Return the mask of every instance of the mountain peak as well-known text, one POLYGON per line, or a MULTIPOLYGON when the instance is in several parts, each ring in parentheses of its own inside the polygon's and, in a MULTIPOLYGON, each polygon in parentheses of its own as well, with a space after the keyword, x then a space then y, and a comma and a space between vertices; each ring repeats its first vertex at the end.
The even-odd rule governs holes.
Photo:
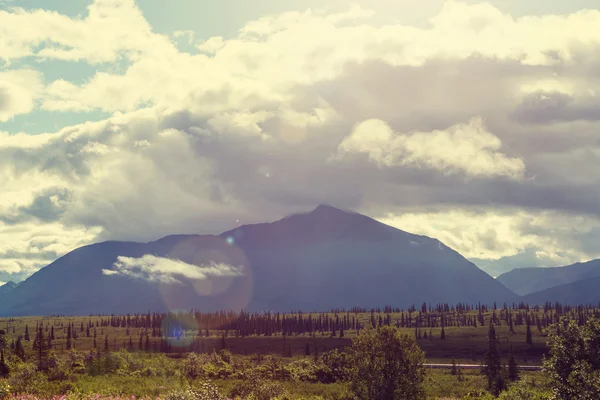
POLYGON ((340 209, 337 208, 327 204, 319 204, 311 213, 321 214, 328 213, 341 213, 348 214, 351 212, 340 209))

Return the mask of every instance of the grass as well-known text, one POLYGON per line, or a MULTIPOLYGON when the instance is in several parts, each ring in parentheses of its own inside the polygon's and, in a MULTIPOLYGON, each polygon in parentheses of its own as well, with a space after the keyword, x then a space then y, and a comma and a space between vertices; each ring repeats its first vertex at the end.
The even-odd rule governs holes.
MULTIPOLYGON (((242 355, 263 354, 285 355, 290 349, 293 357, 304 357, 307 343, 313 355, 316 341, 317 353, 348 347, 357 332, 350 330, 344 332, 344 338, 331 337, 330 332, 316 333, 315 339, 309 334, 282 337, 279 333, 268 337, 264 336, 236 337, 230 335, 226 339, 226 348, 235 354, 242 355)), ((418 345, 425 351, 428 362, 450 363, 453 359, 462 364, 478 363, 487 349, 487 323, 491 313, 486 313, 486 325, 475 327, 445 327, 446 339, 441 341, 441 327, 423 329, 422 333, 431 334, 431 338, 418 340, 418 345)), ((74 322, 78 337, 72 341, 74 348, 81 350, 90 350, 94 348, 94 329, 90 329, 90 337, 86 337, 86 326, 90 321, 95 324, 100 317, 34 317, 0 318, 0 329, 6 330, 6 335, 8 343, 25 334, 25 326, 29 327, 30 342, 23 342, 27 351, 32 346, 36 324, 43 323, 46 336, 50 331, 50 327, 54 328, 53 350, 61 352, 66 350, 67 325, 74 322), (80 330, 82 322, 85 328, 80 330)), ((512 344, 517 362, 521 364, 540 365, 543 355, 547 352, 546 335, 538 331, 536 327, 532 326, 533 345, 527 344, 525 338, 525 326, 515 326, 512 335, 505 324, 495 327, 500 340, 500 351, 506 357, 512 344)), ((103 351, 105 338, 108 337, 108 351, 114 351, 128 347, 130 337, 135 351, 139 348, 139 336, 151 333, 143 328, 130 328, 96 327, 96 347, 103 351)), ((224 331, 211 329, 209 337, 193 338, 197 331, 186 331, 187 336, 179 340, 171 339, 173 356, 186 351, 185 345, 196 339, 198 351, 206 353, 222 349, 221 337, 224 331)), ((367 323, 370 317, 370 313, 360 313, 356 316, 362 323, 367 323)), ((160 338, 150 336, 150 350, 153 351, 155 342, 159 342, 160 338)), ((399 328, 405 332, 414 335, 414 328, 399 328)), ((392 319, 398 319, 400 314, 392 314, 392 319)))

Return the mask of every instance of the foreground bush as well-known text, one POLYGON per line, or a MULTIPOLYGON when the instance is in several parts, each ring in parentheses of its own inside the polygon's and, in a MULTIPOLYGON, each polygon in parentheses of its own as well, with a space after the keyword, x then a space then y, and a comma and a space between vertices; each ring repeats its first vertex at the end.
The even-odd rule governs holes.
POLYGON ((383 399, 387 400, 404 399, 418 400, 425 398, 424 384, 425 374, 424 363, 425 359, 423 351, 418 347, 413 336, 401 333, 393 327, 384 326, 376 330, 372 329, 365 330, 360 336, 353 339, 350 355, 350 387, 356 398, 367 400, 383 399))
POLYGON ((595 400, 600 399, 600 320, 589 320, 584 326, 579 326, 577 322, 564 320, 555 326, 550 336, 550 358, 544 362, 544 370, 550 377, 555 399, 568 400, 595 400))

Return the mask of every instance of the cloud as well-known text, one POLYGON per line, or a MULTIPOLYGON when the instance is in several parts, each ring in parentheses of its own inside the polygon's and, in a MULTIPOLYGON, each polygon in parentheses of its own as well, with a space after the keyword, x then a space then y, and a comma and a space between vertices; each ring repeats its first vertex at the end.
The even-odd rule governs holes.
POLYGON ((0 122, 5 122, 16 115, 25 114, 33 110, 35 106, 35 100, 39 95, 43 87, 40 72, 33 70, 10 70, 4 71, 0 70, 0 122))
POLYGON ((103 63, 116 61, 123 55, 132 58, 138 58, 144 54, 163 53, 173 47, 167 37, 153 34, 150 26, 133 0, 95 0, 88 7, 88 15, 84 18, 77 17, 71 18, 53 11, 13 8, 8 11, 0 10, 0 46, 3 50, 0 57, 8 62, 29 56, 34 56, 40 59, 55 59, 71 61, 85 60, 90 63, 103 63))
POLYGON ((159 257, 148 254, 138 258, 119 256, 117 260, 113 265, 113 270, 103 269, 102 274, 110 276, 127 276, 153 282, 157 282, 169 284, 177 283, 181 284, 180 278, 184 278, 192 280, 205 280, 211 277, 234 277, 243 275, 243 266, 234 266, 223 263, 218 263, 213 261, 200 265, 195 265, 186 263, 180 260, 159 257))
POLYGON ((410 232, 435 237, 464 256, 477 261, 477 265, 496 275, 517 267, 550 267, 568 265, 579 261, 600 258, 600 252, 591 244, 597 241, 600 230, 600 218, 580 217, 553 211, 539 211, 535 212, 512 208, 497 209, 482 207, 476 210, 463 210, 441 209, 429 212, 416 211, 388 215, 379 219, 382 222, 410 232), (507 266, 503 268, 501 263, 493 263, 489 261, 502 259, 507 266), (513 257, 516 262, 510 262, 513 257))
POLYGON ((596 237, 596 227, 582 228, 581 221, 595 221, 600 211, 600 143, 596 93, 600 93, 597 65, 599 12, 515 18, 487 4, 473 5, 449 0, 424 28, 399 24, 372 24, 373 12, 356 7, 340 14, 310 10, 270 15, 248 23, 232 38, 215 36, 197 44, 198 53, 179 51, 173 38, 189 39, 190 33, 162 35, 153 30, 133 1, 93 1, 84 17, 72 17, 42 10, 13 9, 0 12, 0 44, 7 91, 0 92, 0 120, 36 110, 67 119, 72 112, 102 110, 111 116, 37 135, 0 133, 0 269, 26 275, 73 247, 101 240, 153 240, 171 233, 218 233, 241 224, 268 221, 326 202, 381 218, 401 215, 395 226, 439 238, 475 260, 498 260, 525 255, 540 265, 556 265, 595 255, 587 237, 596 237), (24 64, 43 70, 48 59, 91 64, 95 73, 77 81, 68 74, 50 80, 24 64), (534 221, 542 220, 545 233, 533 232, 534 221), (36 236, 49 236, 48 245, 35 245, 36 236), (334 153, 337 162, 327 162, 334 153))
POLYGON ((517 180, 524 179, 525 165, 521 159, 509 157, 498 151, 501 146, 500 140, 486 129, 481 118, 473 118, 468 123, 455 125, 444 130, 437 130, 430 132, 415 132, 407 134, 395 134, 389 126, 383 121, 375 119, 364 121, 355 126, 351 134, 342 141, 338 148, 337 158, 346 154, 361 153, 368 155, 369 160, 381 167, 410 166, 436 169, 446 174, 462 173, 470 177, 504 177, 517 180))

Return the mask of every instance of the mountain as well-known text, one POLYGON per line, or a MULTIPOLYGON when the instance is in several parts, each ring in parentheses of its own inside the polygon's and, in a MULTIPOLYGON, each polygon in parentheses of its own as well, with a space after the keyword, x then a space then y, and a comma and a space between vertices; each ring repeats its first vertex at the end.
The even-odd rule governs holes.
POLYGON ((559 302, 564 304, 579 305, 591 304, 598 305, 600 302, 600 292, 598 289, 600 286, 600 277, 594 277, 585 279, 570 283, 554 287, 522 297, 521 301, 525 302, 532 305, 542 305, 546 302, 559 302))
POLYGON ((4 285, 0 286, 0 296, 3 294, 7 294, 13 291, 17 286, 18 285, 14 282, 10 281, 8 283, 7 281, 4 285))
POLYGON ((589 278, 600 277, 600 259, 582 263, 577 263, 569 266, 549 268, 522 268, 513 270, 497 277, 498 281, 518 295, 526 295, 557 286, 566 284, 589 278))
POLYGON ((515 298, 513 293, 459 254, 435 239, 411 234, 386 225, 363 215, 326 206, 320 206, 308 213, 293 215, 272 223, 246 225, 218 235, 181 235, 169 236, 150 243, 105 242, 78 248, 38 271, 7 295, 0 296, 0 315, 30 315, 146 312, 150 310, 164 310, 198 308, 204 310, 226 309, 260 311, 320 310, 355 306, 378 307, 389 305, 408 307, 413 304, 448 302, 488 303, 515 298))

